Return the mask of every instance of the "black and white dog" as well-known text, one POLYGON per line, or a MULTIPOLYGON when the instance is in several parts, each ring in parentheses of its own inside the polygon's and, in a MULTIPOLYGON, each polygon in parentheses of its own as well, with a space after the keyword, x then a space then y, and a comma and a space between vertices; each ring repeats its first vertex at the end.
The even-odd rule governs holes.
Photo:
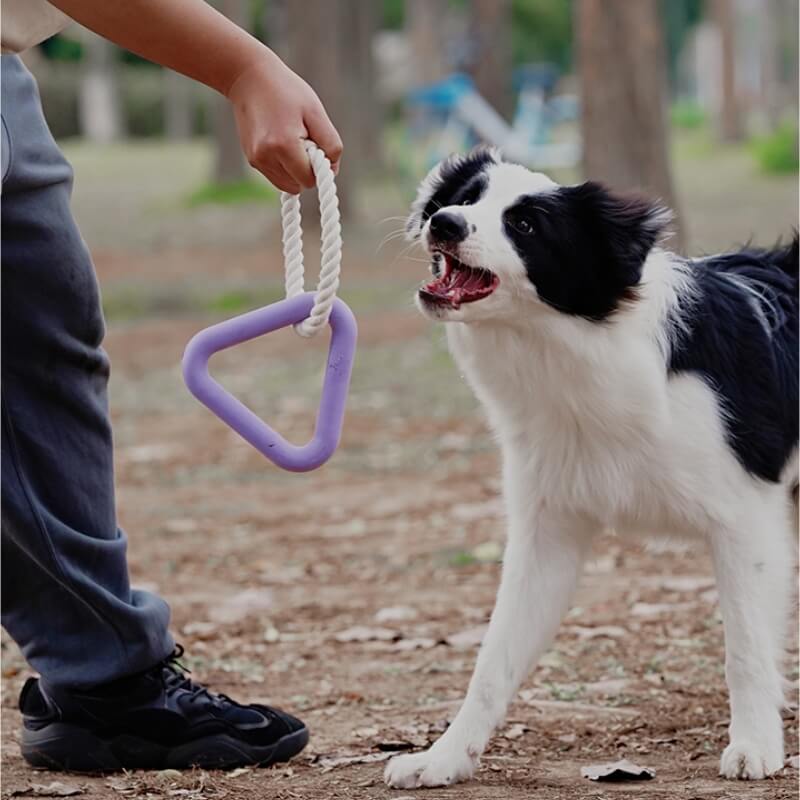
POLYGON ((593 535, 607 526, 622 534, 673 534, 707 541, 715 566, 726 639, 726 674, 731 703, 730 742, 720 758, 722 776, 758 780, 783 768, 781 707, 785 698, 780 664, 793 607, 798 466, 798 242, 771 250, 748 250, 689 261, 657 246, 671 217, 667 209, 643 200, 619 198, 595 182, 563 187, 486 149, 444 161, 423 182, 407 226, 411 237, 421 239, 432 255, 434 279, 418 290, 418 307, 428 317, 446 322, 450 350, 483 405, 502 448, 508 531, 502 579, 492 617, 464 703, 448 730, 428 751, 395 757, 386 767, 385 781, 397 788, 446 785, 471 777, 485 745, 530 668, 551 642, 568 607, 593 535))

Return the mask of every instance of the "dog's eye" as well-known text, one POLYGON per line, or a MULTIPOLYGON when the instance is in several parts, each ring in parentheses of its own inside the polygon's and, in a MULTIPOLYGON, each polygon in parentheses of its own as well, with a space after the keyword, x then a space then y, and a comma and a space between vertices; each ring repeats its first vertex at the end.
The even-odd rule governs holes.
POLYGON ((529 235, 533 233, 533 226, 531 222, 525 218, 511 219, 509 225, 522 235, 529 235))
POLYGON ((474 205, 479 200, 482 193, 482 186, 476 184, 468 187, 461 197, 456 200, 453 204, 463 206, 474 205))

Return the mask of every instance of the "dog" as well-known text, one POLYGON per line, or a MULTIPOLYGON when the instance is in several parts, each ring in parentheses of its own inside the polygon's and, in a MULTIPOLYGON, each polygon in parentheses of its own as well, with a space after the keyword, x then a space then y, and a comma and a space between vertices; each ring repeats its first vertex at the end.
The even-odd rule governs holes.
POLYGON ((503 570, 495 606, 462 707, 443 736, 424 752, 397 756, 386 765, 385 781, 394 788, 435 787, 468 779, 524 677, 552 641, 567 609, 594 534, 611 527, 621 535, 663 534, 702 540, 711 549, 726 640, 726 677, 730 698, 729 743, 721 755, 720 774, 731 779, 761 779, 783 768, 784 639, 793 610, 798 471, 798 238, 787 246, 687 259, 662 247, 672 216, 666 208, 643 198, 619 196, 595 181, 565 187, 519 165, 504 162, 497 151, 481 149, 439 163, 422 182, 406 228, 409 238, 422 241, 431 255, 433 278, 418 290, 416 304, 425 317, 445 323, 449 349, 485 410, 502 452, 503 492, 508 524, 503 570))

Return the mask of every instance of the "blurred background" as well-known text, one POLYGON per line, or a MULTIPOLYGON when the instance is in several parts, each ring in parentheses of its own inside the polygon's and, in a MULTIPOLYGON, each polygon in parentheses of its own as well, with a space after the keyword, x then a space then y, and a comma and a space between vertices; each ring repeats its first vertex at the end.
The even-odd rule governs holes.
MULTIPOLYGON (((769 239, 797 215, 791 187, 797 170, 798 0, 326 0, 217 0, 218 8, 273 48, 318 91, 346 142, 346 166, 338 183, 347 218, 374 231, 384 215, 402 213, 420 176, 441 157, 484 140, 500 145, 511 158, 570 182, 586 176, 654 193, 677 208, 680 224, 676 244, 702 250, 729 246, 752 235, 769 239), (759 194, 762 190, 775 199, 775 213, 759 194), (763 215, 737 220, 736 213, 763 215)), ((39 80, 49 124, 81 166, 77 213, 89 194, 104 207, 106 191, 90 183, 108 173, 124 203, 138 245, 197 236, 192 220, 201 220, 199 235, 210 240, 256 241, 276 194, 243 164, 230 112, 221 98, 187 80, 127 53, 75 26, 25 56, 39 80), (208 224, 203 207, 234 204, 237 231, 208 224)), ((96 236, 89 220, 86 237, 97 246, 122 234, 101 223, 96 236)))
MULTIPOLYGON (((798 0, 219 0, 218 8, 271 46, 318 91, 345 140, 345 154, 338 183, 345 220, 341 295, 359 317, 359 343, 342 444, 330 463, 312 474, 279 472, 196 402, 182 384, 179 365, 185 343, 201 327, 283 297, 278 195, 242 161, 230 110, 215 94, 107 44, 75 26, 23 56, 38 80, 48 121, 75 168, 74 209, 99 273, 107 321, 120 521, 128 531, 134 583, 158 590, 169 600, 195 676, 245 699, 265 699, 304 715, 314 732, 310 750, 288 770, 238 776, 230 782, 188 776, 169 795, 247 797, 275 788, 275 797, 382 797, 378 766, 321 767, 324 755, 385 758, 388 747, 419 747, 437 736, 464 692, 497 583, 503 538, 498 455, 476 402, 451 362, 442 333, 412 309, 413 290, 428 272, 423 254, 403 241, 404 216, 419 180, 438 159, 484 140, 499 145, 513 159, 568 183, 591 177, 661 197, 678 211, 673 246, 695 255, 786 238, 798 220, 798 0)), ((720 625, 709 564, 704 555, 654 554, 604 536, 567 623, 510 714, 517 732, 495 739, 472 798, 568 797, 586 760, 629 752, 658 769, 665 797, 683 796, 686 778, 703 798, 731 796, 715 775, 727 717, 720 625)), ((214 356, 212 369, 222 382, 292 441, 305 442, 313 427, 327 336, 307 342, 289 329, 214 356)), ((93 780, 93 797, 167 796, 155 777, 127 775, 114 788, 93 780)), ((19 654, 4 641, 4 703, 11 708, 25 672, 19 654)), ((739 785, 737 797, 796 797, 796 772, 763 788, 739 785)), ((308 280, 317 265, 316 197, 305 197, 308 280)), ((787 712, 788 752, 796 753, 796 711, 787 712)), ((25 774, 14 748, 6 748, 3 767, 25 774)))

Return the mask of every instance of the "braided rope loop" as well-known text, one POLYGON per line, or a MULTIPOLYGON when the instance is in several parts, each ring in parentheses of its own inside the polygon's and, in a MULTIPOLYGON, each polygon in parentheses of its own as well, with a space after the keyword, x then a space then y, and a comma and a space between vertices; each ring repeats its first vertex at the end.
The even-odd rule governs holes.
MULTIPOLYGON (((321 216, 321 258, 320 275, 311 312, 307 318, 294 326, 296 332, 305 337, 311 337, 327 326, 339 284, 342 248, 340 215, 333 170, 325 154, 313 142, 307 141, 303 144, 307 152, 316 178, 321 216)), ((283 233, 283 251, 285 266, 285 286, 288 299, 304 292, 304 269, 300 201, 299 196, 281 192, 281 214, 283 233)))

